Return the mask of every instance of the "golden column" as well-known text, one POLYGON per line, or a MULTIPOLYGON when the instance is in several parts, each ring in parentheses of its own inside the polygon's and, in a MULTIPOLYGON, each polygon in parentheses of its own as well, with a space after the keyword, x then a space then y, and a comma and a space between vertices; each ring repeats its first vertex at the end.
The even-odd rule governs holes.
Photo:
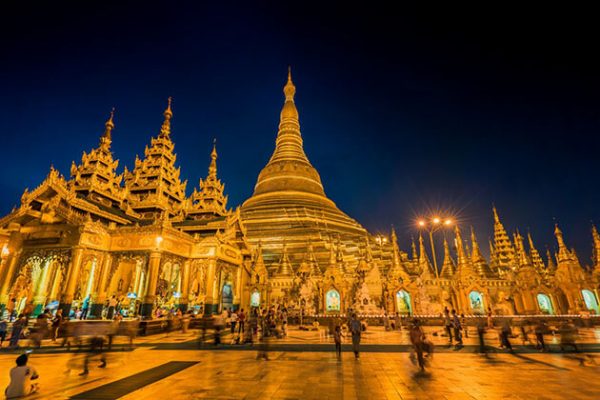
POLYGON ((214 312, 218 312, 218 304, 216 304, 218 297, 215 297, 215 288, 216 284, 215 281, 216 269, 217 263, 215 258, 209 259, 206 277, 206 291, 205 304, 204 311, 205 315, 210 315, 214 312))
POLYGON ((79 277, 81 264, 85 248, 78 246, 73 248, 71 262, 68 268, 66 285, 61 297, 59 308, 63 310, 63 315, 68 317, 73 300, 77 282, 79 277))
POLYGON ((144 297, 140 312, 143 319, 151 319, 153 313, 156 296, 156 290, 157 286, 159 269, 161 260, 161 252, 157 250, 151 252, 150 255, 148 265, 148 282, 147 291, 144 297))
POLYGON ((181 283, 181 290, 179 302, 179 307, 183 313, 184 312, 187 311, 189 300, 189 280, 191 264, 191 260, 188 259, 184 261, 183 267, 181 283))
POLYGON ((100 277, 97 286, 92 299, 92 303, 89 314, 88 319, 101 319, 104 303, 106 300, 106 293, 108 276, 112 266, 112 256, 109 252, 104 255, 100 277))
POLYGON ((7 304, 8 304, 9 298, 8 298, 13 276, 14 276, 16 267, 20 256, 21 251, 19 250, 8 253, 10 254, 3 260, 1 264, 2 268, 0 271, 1 276, 0 301, 0 311, 3 311, 7 304), (2 274, 5 269, 6 273, 2 274))

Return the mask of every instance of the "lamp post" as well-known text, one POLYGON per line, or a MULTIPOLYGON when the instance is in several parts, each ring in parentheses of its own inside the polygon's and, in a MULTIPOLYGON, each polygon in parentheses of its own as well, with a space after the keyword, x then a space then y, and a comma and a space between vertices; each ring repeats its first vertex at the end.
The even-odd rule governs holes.
POLYGON ((439 278, 439 273, 437 263, 437 259, 436 255, 434 242, 433 237, 433 233, 443 228, 452 226, 453 222, 452 218, 442 218, 438 216, 434 216, 428 219, 420 219, 417 224, 419 228, 428 232, 432 254, 436 278, 439 278))

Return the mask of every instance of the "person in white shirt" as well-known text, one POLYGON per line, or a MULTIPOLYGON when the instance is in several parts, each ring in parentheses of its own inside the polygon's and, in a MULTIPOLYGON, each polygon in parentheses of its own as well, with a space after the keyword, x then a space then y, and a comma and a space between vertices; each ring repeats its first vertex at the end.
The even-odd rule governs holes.
POLYGON ((39 378, 36 370, 32 367, 27 365, 28 358, 27 354, 23 354, 16 358, 16 362, 17 366, 11 369, 9 374, 10 376, 10 382, 5 391, 5 395, 7 399, 13 399, 29 395, 36 392, 38 389, 38 384, 30 382, 39 378))

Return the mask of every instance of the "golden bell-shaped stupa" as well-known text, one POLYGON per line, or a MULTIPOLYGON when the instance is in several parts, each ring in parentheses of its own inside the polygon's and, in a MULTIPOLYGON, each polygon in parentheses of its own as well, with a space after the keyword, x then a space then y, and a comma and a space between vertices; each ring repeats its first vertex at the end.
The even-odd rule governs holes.
POLYGON ((288 73, 288 79, 284 88, 285 100, 280 116, 280 121, 275 150, 267 164, 259 174, 253 195, 243 203, 241 211, 249 240, 256 243, 260 240, 262 244, 265 263, 276 262, 280 259, 284 240, 287 244, 289 257, 295 268, 302 261, 308 251, 309 241, 312 241, 317 261, 324 268, 328 259, 328 244, 339 239, 343 243, 347 255, 357 252, 360 244, 364 243, 367 232, 359 223, 338 209, 334 202, 326 197, 319 174, 309 161, 304 151, 297 109, 294 100, 296 89, 292 81, 291 73, 288 73))

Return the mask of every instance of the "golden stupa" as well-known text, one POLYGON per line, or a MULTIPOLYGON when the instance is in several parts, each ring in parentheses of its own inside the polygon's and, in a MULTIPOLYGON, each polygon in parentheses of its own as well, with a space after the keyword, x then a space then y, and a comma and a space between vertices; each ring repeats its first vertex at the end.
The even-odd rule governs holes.
POLYGON ((294 100, 296 90, 289 71, 287 83, 284 88, 285 100, 280 116, 280 120, 275 149, 269 161, 259 174, 252 197, 246 200, 242 206, 241 211, 249 240, 255 244, 260 241, 265 264, 276 271, 281 263, 289 259, 293 266, 297 266, 307 257, 314 257, 322 270, 328 265, 332 252, 344 258, 350 264, 356 264, 358 254, 362 252, 367 242, 367 231, 356 221, 340 210, 333 201, 326 196, 319 174, 307 158, 303 148, 303 141, 300 130, 299 115, 294 100))

